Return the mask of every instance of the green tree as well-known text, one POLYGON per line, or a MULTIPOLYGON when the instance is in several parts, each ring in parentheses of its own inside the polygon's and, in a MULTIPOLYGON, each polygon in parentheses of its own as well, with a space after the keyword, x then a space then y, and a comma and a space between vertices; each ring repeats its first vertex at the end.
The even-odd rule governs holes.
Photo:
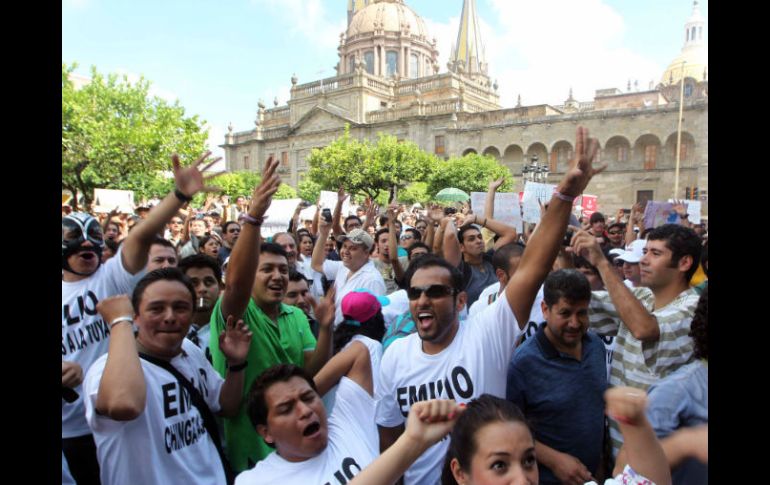
POLYGON ((314 203, 319 199, 322 188, 321 185, 316 182, 307 177, 300 181, 297 186, 299 197, 302 199, 309 202, 314 203))
POLYGON ((419 203, 423 204, 429 201, 430 197, 427 191, 427 183, 423 182, 416 182, 409 185, 402 190, 398 192, 398 201, 403 203, 410 204, 419 203))
POLYGON ((423 151, 413 142, 400 142, 393 136, 381 135, 375 145, 367 141, 359 141, 350 137, 349 126, 346 126, 344 134, 325 148, 313 150, 308 159, 310 167, 308 177, 326 190, 336 190, 341 186, 353 194, 364 194, 374 199, 382 192, 388 192, 394 187, 402 188, 415 181, 423 181, 431 173, 436 162, 435 156, 423 151))
POLYGON ((468 192, 487 192, 489 181, 497 179, 504 175, 506 179, 503 184, 497 191, 502 192, 511 191, 513 186, 513 179, 508 168, 498 162, 495 158, 471 153, 462 157, 454 157, 447 160, 440 160, 427 182, 427 191, 432 199, 442 189, 452 187, 468 192))
POLYGON ((205 150, 207 133, 202 127, 204 122, 196 116, 188 117, 177 101, 172 105, 157 97, 149 95, 150 82, 142 78, 132 85, 125 76, 119 79, 114 73, 104 77, 92 66, 90 82, 77 90, 68 78, 77 66, 62 64, 62 188, 83 196, 87 203, 92 199, 94 187, 135 190, 139 199, 159 194, 152 191, 166 186, 161 172, 171 170, 170 155, 178 152, 182 160, 194 160, 205 150))

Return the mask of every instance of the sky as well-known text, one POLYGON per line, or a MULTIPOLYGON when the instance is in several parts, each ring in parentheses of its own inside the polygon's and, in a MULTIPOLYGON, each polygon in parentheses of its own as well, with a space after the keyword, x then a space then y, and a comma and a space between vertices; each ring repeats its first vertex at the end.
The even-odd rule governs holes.
MULTIPOLYGON (((259 99, 272 108, 275 97, 283 106, 289 97, 292 75, 296 74, 300 84, 334 75, 340 34, 346 29, 347 0, 62 0, 62 63, 78 62, 76 73, 87 76, 94 65, 100 73, 123 73, 132 81, 142 75, 152 83, 152 93, 170 101, 178 99, 189 115, 198 114, 209 127, 209 149, 223 157, 222 145, 229 122, 237 132, 253 129, 259 99)), ((501 106, 513 107, 520 94, 523 105, 564 103, 571 87, 578 101, 592 101, 596 89, 617 88, 625 90, 629 80, 638 80, 639 89, 647 89, 651 80, 656 85, 669 63, 678 55, 684 42, 684 25, 691 13, 693 0, 476 0, 491 78, 498 81, 501 106)), ((406 0, 406 4, 425 20, 429 32, 438 40, 440 72, 444 72, 457 33, 463 0, 406 0)), ((698 2, 707 24, 703 35, 708 42, 708 0, 698 2)))

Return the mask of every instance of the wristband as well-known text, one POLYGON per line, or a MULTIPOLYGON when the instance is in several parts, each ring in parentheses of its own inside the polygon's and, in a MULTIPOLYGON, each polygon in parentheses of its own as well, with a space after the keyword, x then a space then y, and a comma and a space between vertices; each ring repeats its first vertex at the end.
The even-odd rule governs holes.
POLYGON ((238 372, 243 370, 247 367, 248 363, 248 361, 244 361, 243 363, 233 366, 228 366, 228 371, 233 372, 238 372))
POLYGON ((181 202, 186 203, 193 201, 193 197, 190 197, 181 192, 178 188, 174 188, 174 194, 181 202))
POLYGON ((554 196, 563 201, 572 203, 578 197, 576 196, 569 196, 561 193, 555 190, 554 189, 553 196, 554 196))
POLYGON ((127 322, 132 324, 133 326, 133 317, 131 316, 125 315, 127 316, 121 316, 114 319, 110 322, 109 327, 110 331, 116 325, 123 322, 127 322))
POLYGON ((240 217, 245 223, 258 227, 262 225, 264 221, 264 217, 253 217, 246 213, 245 213, 240 216, 240 217))

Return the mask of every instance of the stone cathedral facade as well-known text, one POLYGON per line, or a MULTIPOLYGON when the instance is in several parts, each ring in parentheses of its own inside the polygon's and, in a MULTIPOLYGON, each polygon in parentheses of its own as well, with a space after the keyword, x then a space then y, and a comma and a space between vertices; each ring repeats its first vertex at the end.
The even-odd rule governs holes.
POLYGON ((295 187, 309 169, 306 159, 312 149, 323 147, 342 134, 347 123, 354 138, 375 140, 380 132, 417 143, 421 148, 444 158, 474 152, 493 156, 510 169, 517 181, 515 190, 523 189, 522 169, 534 161, 549 168, 549 181, 559 181, 572 154, 576 125, 585 125, 600 142, 600 162, 609 164, 607 170, 593 179, 586 192, 599 195, 599 209, 607 215, 640 200, 665 200, 674 196, 677 149, 679 145, 679 198, 684 198, 687 190, 697 187, 704 217, 708 215, 708 107, 707 54, 702 32, 706 25, 695 0, 691 17, 685 22, 685 40, 681 51, 662 75, 659 84, 642 91, 630 82, 625 89, 597 89, 593 100, 580 102, 570 95, 562 105, 546 105, 500 107, 497 82, 490 79, 474 0, 464 0, 458 34, 447 66, 438 66, 438 43, 430 35, 423 20, 402 0, 348 0, 348 28, 339 37, 337 75, 301 85, 294 76, 288 103, 268 108, 260 101, 252 130, 235 132, 230 125, 223 146, 228 170, 258 170, 271 154, 281 159, 280 173, 285 182, 295 187), (680 98, 683 102, 681 136, 679 132, 680 98))

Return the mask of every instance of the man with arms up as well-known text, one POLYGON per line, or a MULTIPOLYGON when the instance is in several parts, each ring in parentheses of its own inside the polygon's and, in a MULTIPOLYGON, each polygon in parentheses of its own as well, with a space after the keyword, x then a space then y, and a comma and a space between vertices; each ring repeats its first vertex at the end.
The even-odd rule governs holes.
POLYGON ((108 353, 99 358, 88 371, 84 385, 86 396, 86 417, 96 439, 103 485, 129 484, 160 485, 175 483, 207 485, 226 483, 225 465, 220 456, 216 424, 211 413, 234 416, 240 406, 245 360, 251 337, 243 322, 236 323, 229 316, 227 329, 218 336, 221 351, 226 355, 230 368, 224 381, 213 369, 200 350, 186 338, 193 314, 194 290, 188 279, 175 267, 150 272, 137 284, 130 302, 127 295, 109 298, 99 303, 98 309, 112 330, 108 353), (138 331, 135 338, 132 324, 134 320, 138 331))
MULTIPOLYGON (((477 316, 459 324, 459 311, 465 305, 467 296, 462 289, 462 277, 456 266, 442 259, 428 255, 420 258, 409 267, 406 280, 411 312, 417 327, 417 332, 394 342, 382 358, 376 421, 380 428, 381 451, 387 449, 403 431, 403 426, 412 403, 432 399, 454 399, 462 404, 485 393, 504 398, 506 373, 516 340, 527 321, 535 296, 551 267, 564 237, 574 198, 580 195, 597 170, 591 166, 599 143, 594 139, 588 139, 588 131, 579 126, 577 131, 576 158, 571 161, 569 170, 555 193, 550 205, 523 255, 516 272, 505 288, 505 294, 477 316)), ((448 442, 444 441, 431 447, 405 474, 405 484, 434 484, 439 480, 448 442)))
MULTIPOLYGON (((157 234, 197 192, 213 190, 204 183, 214 175, 204 177, 198 167, 205 162, 210 152, 206 152, 191 167, 181 168, 178 155, 172 157, 176 189, 152 210, 147 219, 133 229, 122 243, 116 255, 101 266, 100 257, 104 242, 101 228, 95 218, 83 213, 74 213, 62 219, 62 384, 65 385, 65 373, 69 374, 77 366, 83 374, 97 358, 106 352, 110 330, 95 309, 99 301, 113 295, 130 293, 138 280, 147 263, 150 247, 157 234)), ((99 474, 94 442, 86 421, 81 388, 77 385, 74 389, 78 396, 73 402, 62 402, 62 447, 71 472, 79 485, 97 483, 99 474)), ((206 170, 220 159, 216 158, 201 170, 206 170)))
MULTIPOLYGON (((241 215, 244 225, 230 257, 227 274, 227 288, 212 312, 210 348, 214 368, 222 375, 226 373, 227 359, 218 346, 217 335, 226 327, 225 317, 231 315, 244 321, 254 336, 247 358, 248 362, 241 391, 245 396, 253 381, 266 369, 279 363, 290 363, 303 367, 310 373, 316 373, 331 356, 331 332, 328 326, 320 328, 317 346, 305 315, 300 309, 281 304, 287 290, 289 267, 286 253, 279 245, 261 242, 260 228, 272 199, 280 184, 280 179, 276 172, 279 162, 271 157, 265 164, 261 183, 255 188, 248 211, 241 215)), ((272 452, 257 434, 247 417, 245 408, 241 408, 237 416, 224 420, 224 429, 228 455, 235 471, 243 471, 272 452)))
MULTIPOLYGON (((609 382, 610 386, 629 386, 644 390, 693 359, 693 341, 688 333, 698 298, 697 292, 689 286, 690 279, 696 270, 701 251, 700 240, 691 229, 672 224, 667 224, 649 231, 643 257, 639 263, 641 272, 641 287, 630 289, 625 285, 607 259, 593 236, 584 231, 578 232, 573 239, 573 250, 584 257, 599 270, 607 291, 593 292, 590 308, 590 326, 601 335, 616 335, 609 382)), ((617 454, 623 439, 614 420, 610 420, 613 455, 617 454)))

